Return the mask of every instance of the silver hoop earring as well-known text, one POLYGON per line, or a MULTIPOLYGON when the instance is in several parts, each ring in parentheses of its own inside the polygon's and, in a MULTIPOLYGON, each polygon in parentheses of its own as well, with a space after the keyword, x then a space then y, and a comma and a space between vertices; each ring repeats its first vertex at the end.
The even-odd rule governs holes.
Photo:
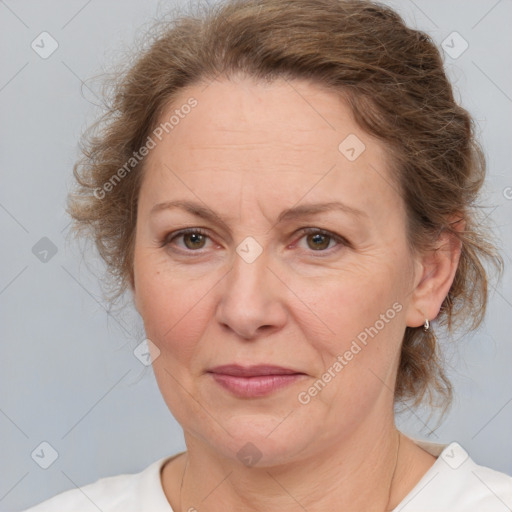
POLYGON ((430 323, 428 319, 425 319, 424 327, 424 331, 428 331, 430 326, 430 323))

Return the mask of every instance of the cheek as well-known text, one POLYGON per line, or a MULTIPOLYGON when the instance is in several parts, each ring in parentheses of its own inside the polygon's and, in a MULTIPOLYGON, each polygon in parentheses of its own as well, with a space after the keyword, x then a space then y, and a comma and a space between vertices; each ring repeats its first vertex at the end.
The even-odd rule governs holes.
POLYGON ((322 320, 315 319, 314 324, 321 327, 315 332, 312 327, 311 314, 301 320, 301 330, 305 333, 319 363, 315 368, 318 372, 310 384, 318 387, 321 391, 309 388, 303 389, 308 395, 310 391, 314 396, 311 403, 335 422, 339 421, 339 415, 351 410, 352 419, 343 420, 358 422, 381 396, 388 401, 392 399, 394 373, 403 333, 403 306, 399 299, 399 294, 389 273, 377 275, 373 273, 371 278, 360 276, 353 280, 346 278, 323 288, 325 293, 310 294, 311 308, 322 320))
POLYGON ((180 276, 179 270, 172 272, 160 270, 158 264, 154 264, 149 256, 143 260, 144 264, 135 265, 136 290, 135 295, 138 310, 143 320, 147 337, 162 351, 171 352, 177 357, 181 354, 180 358, 185 357, 192 352, 194 343, 204 329, 204 323, 208 317, 207 304, 207 297, 204 297, 206 288, 204 281, 196 280, 189 276, 185 279, 180 276))
MULTIPOLYGON (((402 312, 405 308, 400 299, 403 294, 396 279, 397 269, 384 266, 378 271, 376 264, 371 272, 342 272, 336 280, 331 279, 316 283, 313 287, 304 285, 297 293, 311 309, 296 315, 296 319, 300 324, 300 328, 319 358, 318 371, 323 373, 330 370, 336 375, 335 382, 329 392, 323 394, 322 400, 335 399, 330 393, 338 394, 336 390, 369 387, 368 396, 373 395, 382 387, 382 381, 388 381, 400 350, 404 321, 402 312)), ((344 395, 342 402, 346 404, 356 398, 350 392, 348 397, 344 395)))
POLYGON ((392 269, 387 268, 380 272, 363 272, 359 273, 341 272, 335 280, 331 278, 322 282, 317 280, 315 286, 305 283, 301 290, 295 287, 297 295, 309 306, 308 325, 324 326, 326 332, 330 332, 334 338, 346 339, 353 336, 378 320, 380 315, 390 309, 397 300, 399 292, 392 277, 392 269))

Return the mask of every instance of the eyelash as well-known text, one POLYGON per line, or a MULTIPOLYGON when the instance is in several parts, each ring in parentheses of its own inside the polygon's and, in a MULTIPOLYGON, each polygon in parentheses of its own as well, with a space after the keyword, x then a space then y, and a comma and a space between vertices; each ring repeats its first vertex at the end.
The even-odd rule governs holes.
MULTIPOLYGON (((330 237, 332 240, 336 241, 338 245, 329 249, 316 251, 312 250, 310 252, 317 253, 315 257, 322 257, 326 255, 330 255, 339 249, 343 246, 350 247, 351 245, 349 241, 342 237, 331 232, 317 228, 303 228, 298 231, 302 236, 298 239, 301 240, 305 236, 311 234, 318 234, 330 237)), ((177 238, 190 234, 199 234, 211 239, 207 232, 201 228, 188 228, 166 235, 160 245, 161 248, 168 246, 177 238)), ((201 254, 201 250, 179 249, 178 252, 195 253, 201 254)))

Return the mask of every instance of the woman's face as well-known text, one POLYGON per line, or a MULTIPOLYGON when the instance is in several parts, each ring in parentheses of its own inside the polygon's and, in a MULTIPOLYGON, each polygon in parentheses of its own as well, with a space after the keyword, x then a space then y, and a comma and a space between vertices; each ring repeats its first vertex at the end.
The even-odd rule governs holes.
POLYGON ((385 147, 356 126, 349 109, 337 96, 307 82, 279 80, 269 85, 243 79, 187 87, 161 119, 170 123, 154 133, 139 198, 134 261, 134 297, 153 348, 155 374, 164 399, 189 440, 230 459, 243 454, 268 465, 310 456, 328 448, 360 428, 377 429, 392 417, 393 391, 402 337, 406 326, 418 320, 412 292, 420 272, 406 245, 405 214, 401 198, 392 180, 385 147), (222 365, 269 365, 282 367, 298 374, 290 377, 230 377, 211 370, 222 365), (280 382, 280 387, 270 389, 270 382, 280 382))

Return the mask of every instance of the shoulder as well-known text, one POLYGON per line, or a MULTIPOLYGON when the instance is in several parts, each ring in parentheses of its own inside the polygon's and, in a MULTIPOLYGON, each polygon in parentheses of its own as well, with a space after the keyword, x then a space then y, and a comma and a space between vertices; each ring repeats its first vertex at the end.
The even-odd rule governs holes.
POLYGON ((475 463, 461 445, 456 442, 452 442, 441 451, 435 463, 393 512, 443 512, 447 510, 454 512, 504 512, 512 509, 512 477, 506 474, 475 463))
POLYGON ((24 512, 59 512, 65 510, 69 512, 114 512, 140 512, 148 506, 156 512, 172 512, 161 485, 160 474, 160 469, 170 457, 164 457, 154 462, 141 472, 130 474, 124 474, 102 478, 93 483, 63 492, 37 505, 25 510, 24 512))

